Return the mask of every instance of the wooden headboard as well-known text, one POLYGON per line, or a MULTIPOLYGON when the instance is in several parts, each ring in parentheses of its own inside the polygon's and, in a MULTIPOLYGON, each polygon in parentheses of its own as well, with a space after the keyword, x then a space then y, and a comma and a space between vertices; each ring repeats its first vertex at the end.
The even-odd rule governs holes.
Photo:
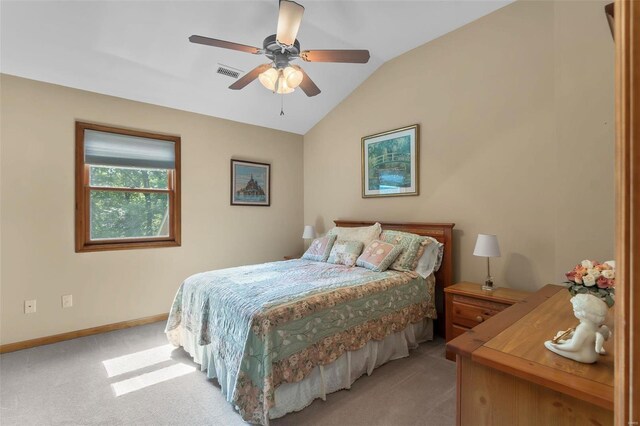
MULTIPOLYGON (((453 267, 452 260, 453 244, 452 231, 455 225, 454 223, 414 223, 392 222, 379 222, 384 230, 394 230, 412 233, 424 236, 428 236, 436 239, 444 245, 443 257, 440 269, 435 273, 436 283, 436 308, 438 315, 438 320, 435 321, 435 329, 437 333, 444 337, 445 324, 444 299, 444 288, 453 284, 453 267)), ((337 227, 355 227, 370 226, 376 223, 375 221, 333 220, 337 227)))

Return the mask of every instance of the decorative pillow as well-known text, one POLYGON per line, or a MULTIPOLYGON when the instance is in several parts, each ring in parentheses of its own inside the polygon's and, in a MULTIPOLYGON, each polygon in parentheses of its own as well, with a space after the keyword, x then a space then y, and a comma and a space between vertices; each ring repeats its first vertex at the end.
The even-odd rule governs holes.
POLYGON ((362 242, 358 241, 344 241, 338 240, 333 245, 328 261, 329 263, 340 264, 351 267, 354 266, 358 257, 362 252, 364 246, 362 242))
POLYGON ((439 269, 442 258, 443 250, 444 245, 435 239, 428 236, 424 248, 424 252, 418 261, 415 271, 417 273, 424 278, 428 276, 439 269))
POLYGON ((349 241, 361 241, 366 248, 373 240, 379 239, 382 231, 381 226, 378 222, 373 225, 368 227, 335 227, 328 232, 327 235, 336 235, 338 240, 349 241))
POLYGON ((380 238, 383 241, 402 247, 402 252, 389 268, 400 271, 414 271, 417 265, 418 260, 422 254, 421 249, 424 250, 423 246, 428 238, 426 237, 404 232, 388 230, 383 232, 380 238))
POLYGON ((337 237, 334 235, 327 235, 327 236, 319 238, 314 239, 306 252, 303 254, 302 259, 304 259, 322 262, 326 262, 330 254, 333 245, 337 237))
POLYGON ((400 254, 402 250, 400 246, 378 240, 373 240, 364 250, 357 260, 356 265, 378 272, 384 272, 391 264, 400 254))

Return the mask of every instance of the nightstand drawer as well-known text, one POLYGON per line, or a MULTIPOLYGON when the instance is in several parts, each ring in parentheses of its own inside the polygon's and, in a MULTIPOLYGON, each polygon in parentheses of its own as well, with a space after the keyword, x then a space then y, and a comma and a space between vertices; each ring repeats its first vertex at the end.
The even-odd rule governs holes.
POLYGON ((460 325, 471 328, 475 326, 501 311, 503 309, 491 309, 488 307, 472 305, 458 302, 454 300, 452 304, 453 315, 452 319, 454 324, 460 325))
POLYGON ((472 297, 461 295, 454 294, 453 297, 453 303, 460 303, 489 309, 494 311, 499 312, 512 305, 510 304, 504 303, 472 297))
POLYGON ((469 328, 460 326, 455 324, 452 324, 452 328, 451 329, 452 333, 452 337, 450 338, 455 338, 465 333, 469 330, 471 330, 469 328))

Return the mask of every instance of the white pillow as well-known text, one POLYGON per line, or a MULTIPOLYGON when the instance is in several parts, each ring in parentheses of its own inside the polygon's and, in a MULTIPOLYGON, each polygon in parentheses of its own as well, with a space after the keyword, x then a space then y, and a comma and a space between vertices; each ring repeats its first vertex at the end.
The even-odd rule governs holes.
POLYGON ((445 245, 430 237, 428 237, 432 242, 426 246, 423 254, 419 260, 415 270, 415 272, 424 278, 439 270, 441 264, 444 246, 445 245))
POLYGON ((368 227, 335 227, 328 232, 327 235, 336 235, 338 241, 359 241, 363 243, 364 247, 366 247, 373 241, 379 238, 382 231, 381 226, 378 222, 373 225, 368 227))

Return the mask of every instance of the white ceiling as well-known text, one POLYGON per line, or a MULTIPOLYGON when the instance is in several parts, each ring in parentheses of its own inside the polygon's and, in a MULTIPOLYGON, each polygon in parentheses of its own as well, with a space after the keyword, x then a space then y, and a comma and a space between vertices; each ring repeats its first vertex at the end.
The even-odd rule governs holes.
POLYGON ((189 43, 187 37, 196 34, 261 47, 263 38, 275 32, 278 13, 278 0, 237 1, 8 1, 2 0, 0 12, 0 72, 115 96, 302 134, 310 129, 386 61, 498 9, 513 0, 487 1, 323 1, 297 0, 306 7, 298 37, 302 49, 370 49, 371 58, 368 64, 300 63, 322 91, 317 97, 308 98, 300 89, 286 96, 274 95, 255 81, 241 91, 226 89, 235 79, 215 73, 219 63, 247 72, 259 64, 268 62, 266 57, 189 43), (284 99, 285 116, 279 116, 281 99, 284 99))

